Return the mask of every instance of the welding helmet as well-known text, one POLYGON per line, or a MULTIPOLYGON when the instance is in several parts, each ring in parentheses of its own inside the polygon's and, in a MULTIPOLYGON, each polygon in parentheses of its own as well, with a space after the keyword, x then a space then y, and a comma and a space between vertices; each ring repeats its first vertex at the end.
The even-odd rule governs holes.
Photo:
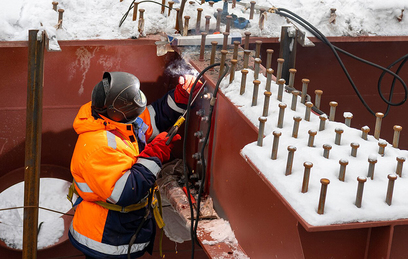
POLYGON ((114 121, 128 124, 133 122, 145 109, 147 101, 145 96, 140 89, 140 82, 138 78, 130 73, 122 72, 105 72, 103 75, 103 79, 95 86, 92 92, 92 107, 96 112, 105 116, 114 121))

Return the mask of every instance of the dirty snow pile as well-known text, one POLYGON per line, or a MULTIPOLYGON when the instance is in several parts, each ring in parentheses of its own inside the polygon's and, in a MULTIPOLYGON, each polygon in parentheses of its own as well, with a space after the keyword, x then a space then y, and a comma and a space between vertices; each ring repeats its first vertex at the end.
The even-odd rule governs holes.
MULTIPOLYGON (((39 206, 65 213, 71 209, 71 204, 66 198, 70 183, 66 181, 54 178, 40 178, 40 189, 39 206)), ((0 239, 10 247, 17 249, 22 249, 23 235, 23 218, 24 214, 23 209, 14 209, 8 210, 0 211, 0 239)), ((38 224, 41 224, 38 236, 38 248, 41 249, 56 243, 62 236, 64 232, 64 220, 60 217, 63 215, 53 212, 39 209, 38 224)), ((0 209, 6 208, 19 207, 24 205, 24 181, 12 186, 0 193, 0 209)))
MULTIPOLYGON (((272 80, 270 102, 262 146, 257 146, 257 139, 242 148, 242 155, 248 158, 281 194, 295 211, 309 224, 317 226, 349 222, 382 221, 408 218, 408 187, 408 169, 403 166, 402 177, 398 177, 395 183, 391 207, 385 202, 388 185, 388 174, 396 175, 397 157, 408 158, 408 151, 395 148, 384 140, 378 140, 373 137, 375 117, 367 118, 367 125, 371 125, 371 130, 367 140, 364 140, 360 129, 349 127, 339 121, 344 121, 343 116, 350 113, 336 114, 335 121, 326 121, 325 130, 319 131, 320 125, 319 115, 311 114, 310 121, 305 121, 305 112, 306 106, 297 98, 296 110, 291 110, 292 94, 284 91, 282 102, 287 105, 284 115, 283 128, 277 128, 280 101, 277 100, 278 90, 278 85, 272 80), (317 213, 321 187, 320 178, 326 178, 330 180, 328 187, 326 201, 323 215, 317 213), (361 209, 355 205, 358 181, 356 177, 366 177, 361 209), (305 194, 301 192, 303 180, 305 162, 310 162, 314 165, 311 169, 308 190, 305 194), (294 152, 292 174, 285 176, 288 154, 288 146, 293 146, 298 149, 294 152), (276 161, 271 159, 273 136, 274 131, 281 133, 276 161), (345 181, 339 181, 340 160, 347 160, 348 164, 345 170, 345 181), (369 159, 376 158, 373 181, 368 177, 369 159), (297 138, 292 136, 295 115, 301 117, 297 138), (312 148, 308 146, 309 130, 317 131, 312 148), (356 157, 350 156, 351 150, 350 144, 354 142, 359 144, 356 157), (327 160, 323 155, 323 144, 328 144, 332 146, 327 160), (336 134, 335 129, 343 129, 339 145, 335 144, 336 134), (379 143, 386 143, 384 156, 379 154, 379 143)), ((259 126, 258 118, 262 116, 265 96, 264 95, 266 79, 263 75, 258 76, 261 83, 258 94, 258 101, 256 106, 251 106, 252 102, 254 71, 249 69, 244 95, 240 95, 241 77, 241 72, 237 71, 233 83, 228 85, 228 79, 224 80, 221 86, 222 91, 255 126, 259 126)), ((328 104, 322 104, 322 108, 328 109, 328 104)), ((301 86, 295 84, 295 88, 300 90, 301 86)))
MULTIPOLYGON (((60 0, 57 9, 64 9, 62 29, 56 29, 59 15, 53 8, 51 0, 18 0, 8 1, 2 0, 0 4, 0 41, 27 41, 28 29, 46 29, 49 35, 56 35, 59 40, 115 39, 137 38, 141 36, 138 31, 138 22, 132 21, 133 13, 133 8, 129 8, 133 0, 116 0, 104 1, 90 0, 86 1, 76 0, 60 0), (120 28, 118 24, 128 11, 127 17, 120 28)), ((377 0, 327 0, 323 1, 305 0, 286 1, 282 0, 258 0, 256 5, 267 10, 271 7, 285 8, 301 16, 319 29, 325 36, 345 36, 378 35, 384 36, 397 35, 408 35, 408 14, 404 15, 403 11, 408 9, 408 2, 400 0, 381 1, 377 0), (332 8, 336 9, 336 17, 335 22, 330 22, 332 8)), ((138 5, 138 9, 145 9, 144 18, 144 30, 142 35, 164 33, 174 34, 175 19, 176 13, 173 9, 168 17, 168 8, 161 15, 161 6, 150 2, 143 2, 138 5)), ((267 13, 264 29, 260 30, 258 25, 259 19, 259 11, 257 11, 246 29, 231 29, 242 34, 246 31, 250 31, 253 36, 274 37, 279 37, 281 26, 287 24, 286 19, 273 13, 267 13)), ((211 15, 210 29, 215 29, 216 21, 214 14, 218 8, 223 8, 223 1, 219 1, 211 8, 208 2, 201 5, 197 0, 192 4, 187 2, 183 16, 190 16, 190 28, 195 28, 198 7, 203 8, 201 23, 201 31, 205 28, 205 15, 211 15)), ((231 0, 228 6, 228 13, 244 18, 249 19, 249 0, 241 0, 233 10, 231 0)), ((175 1, 173 8, 181 7, 179 1, 175 1)), ((225 25, 221 25, 221 31, 225 31, 225 25)), ((154 0, 160 4, 161 0, 154 0)))

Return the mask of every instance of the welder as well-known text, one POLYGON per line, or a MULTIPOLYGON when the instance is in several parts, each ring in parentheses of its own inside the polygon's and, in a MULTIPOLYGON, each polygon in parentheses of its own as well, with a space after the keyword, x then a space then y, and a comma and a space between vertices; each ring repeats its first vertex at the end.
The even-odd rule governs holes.
POLYGON ((72 188, 79 195, 74 205, 76 209, 69 233, 69 238, 74 246, 85 254, 87 258, 129 258, 141 257, 145 252, 152 253, 156 227, 156 222, 162 224, 160 216, 157 212, 157 200, 154 194, 156 177, 162 165, 169 160, 174 142, 182 138, 177 134, 169 145, 165 144, 168 139, 166 131, 186 109, 190 90, 195 80, 193 75, 182 76, 177 87, 147 106, 147 100, 140 88, 140 80, 135 76, 125 72, 105 72, 100 82, 93 88, 91 101, 81 107, 74 121, 73 126, 78 136, 71 163, 71 170, 74 180, 72 188))

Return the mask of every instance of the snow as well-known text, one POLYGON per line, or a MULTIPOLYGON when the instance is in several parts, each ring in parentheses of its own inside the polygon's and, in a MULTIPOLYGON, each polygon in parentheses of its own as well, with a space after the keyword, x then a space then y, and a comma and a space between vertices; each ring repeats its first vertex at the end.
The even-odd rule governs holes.
MULTIPOLYGON (((65 213, 71 209, 71 204, 66 197, 70 183, 64 180, 53 178, 40 178, 40 187, 39 206, 65 213)), ((23 209, 13 209, 11 210, 0 211, 0 239, 5 242, 8 246, 18 249, 22 249, 23 235, 23 218, 24 214, 23 209)), ((38 224, 42 223, 38 236, 38 249, 42 249, 55 243, 60 239, 64 232, 64 221, 61 217, 62 215, 55 212, 39 209, 38 224)), ((15 207, 19 207, 24 205, 24 182, 20 182, 8 188, 0 193, 0 209, 15 207)))
MULTIPOLYGON (((55 32, 58 40, 114 39, 126 39, 139 36, 137 21, 132 21, 133 10, 132 8, 123 24, 120 28, 119 23, 133 1, 129 0, 98 1, 94 0, 83 1, 79 0, 60 0, 57 9, 64 9, 62 29, 55 30, 58 20, 58 12, 54 11, 51 0, 40 0, 36 1, 24 0, 9 1, 3 0, 0 3, 0 41, 25 41, 28 37, 28 29, 44 29, 51 32, 55 32)), ((408 2, 399 0, 382 1, 378 0, 326 0, 322 1, 306 0, 285 1, 281 0, 260 0, 256 5, 268 9, 272 7, 285 8, 301 16, 319 29, 325 36, 347 36, 376 35, 385 36, 408 35, 408 17, 403 15, 401 21, 397 21, 403 10, 408 9, 408 2), (336 8, 336 18, 335 23, 330 23, 330 8, 336 8)), ((175 19, 176 13, 173 9, 169 17, 167 7, 163 15, 161 12, 161 6, 150 2, 139 3, 138 9, 145 9, 144 18, 144 35, 165 32, 170 34, 174 33, 175 19)), ((287 24, 286 19, 276 14, 267 13, 264 29, 260 30, 258 25, 260 12, 256 12, 248 27, 244 30, 232 29, 231 32, 239 31, 242 35, 244 31, 250 31, 253 36, 274 37, 280 37, 280 26, 287 24)), ((205 15, 211 15, 210 29, 215 29, 216 20, 214 14, 218 8, 223 8, 223 2, 219 1, 211 8, 207 2, 202 5, 197 1, 193 4, 186 4, 183 16, 190 16, 190 28, 195 28, 198 7, 203 8, 201 24, 201 31, 205 28, 205 15)), ((234 10, 229 3, 228 13, 249 19, 249 0, 244 0, 237 3, 234 10)), ((178 8, 181 4, 176 2, 172 8, 178 8)), ((225 31, 225 25, 221 25, 221 31, 225 31)))

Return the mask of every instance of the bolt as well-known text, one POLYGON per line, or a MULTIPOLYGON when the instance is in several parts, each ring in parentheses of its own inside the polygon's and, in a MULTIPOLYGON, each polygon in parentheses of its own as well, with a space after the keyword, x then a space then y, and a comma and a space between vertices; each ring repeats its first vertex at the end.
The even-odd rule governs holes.
POLYGON ((228 42, 228 38, 230 33, 228 32, 224 32, 223 35, 224 36, 223 41, 223 45, 222 49, 225 50, 227 50, 228 42))
POLYGON ((278 62, 277 71, 276 79, 277 81, 281 79, 282 75, 282 71, 284 62, 284 59, 282 58, 278 58, 277 61, 278 62))
POLYGON ((350 112, 345 112, 344 111, 343 116, 345 119, 345 123, 349 128, 351 125, 351 119, 353 118, 353 114, 350 112))
POLYGON ((325 178, 323 178, 320 180, 321 184, 321 189, 319 201, 318 210, 318 214, 324 214, 324 210, 326 197, 328 184, 330 183, 330 180, 325 178))
POLYGON ((266 64, 266 69, 270 69, 271 68, 272 60, 272 56, 274 52, 274 50, 272 49, 267 49, 266 51, 267 55, 266 64))
POLYGON ((362 199, 364 187, 364 183, 366 182, 367 178, 365 177, 357 177, 358 185, 356 197, 356 199, 355 203, 356 207, 361 208, 362 199))
POLYGON ((61 29, 62 27, 63 17, 64 9, 58 9, 59 16, 58 19, 58 29, 61 29))
POLYGON ((292 134, 292 137, 297 138, 298 136, 299 124, 302 119, 302 118, 298 116, 294 116, 293 118, 294 122, 292 134))
POLYGON ((364 126, 361 128, 362 132, 362 138, 365 140, 367 140, 368 134, 370 132, 370 128, 368 126, 364 126))
POLYGON ((265 117, 259 117, 259 127, 258 134, 257 145, 262 147, 263 143, 264 131, 265 127, 265 123, 267 120, 267 118, 265 117))
POLYGON ((403 157, 398 157, 396 158, 397 162, 396 174, 401 177, 402 177, 402 173, 403 163, 405 162, 405 158, 403 157))
POLYGON ((397 176, 393 174, 390 174, 387 176, 389 180, 388 183, 388 185, 386 197, 386 203, 390 206, 392 202, 393 191, 394 187, 395 181, 397 178, 397 176))
POLYGON ((169 17, 174 3, 174 1, 168 1, 169 9, 168 11, 168 15, 169 17))
POLYGON ((199 153, 195 153, 192 155, 192 159, 193 158, 197 160, 201 158, 201 154, 199 153))
POLYGON ((313 163, 307 161, 303 163, 304 167, 304 173, 302 185, 302 193, 306 193, 308 190, 310 174, 311 168, 313 167, 313 163))
POLYGON ((175 29, 178 33, 180 31, 179 24, 179 14, 180 10, 179 8, 175 8, 176 12, 176 20, 175 29))
POLYGON ((232 59, 236 59, 237 61, 238 57, 238 50, 240 43, 239 41, 234 41, 233 44, 234 44, 234 48, 233 55, 232 59))
POLYGON ((209 33, 210 22, 211 16, 207 15, 205 17, 206 22, 205 25, 205 32, 208 33, 209 33))
POLYGON ((227 19, 226 22, 226 28, 225 32, 228 32, 229 34, 231 25, 232 17, 233 16, 227 15, 226 18, 227 19))
POLYGON ((258 26, 259 24, 259 29, 262 30, 264 29, 264 23, 266 15, 265 12, 266 10, 263 8, 260 9, 259 19, 258 26))
POLYGON ((205 48, 205 44, 207 33, 205 32, 201 32, 201 41, 200 52, 199 61, 204 61, 204 54, 205 48))
POLYGON ((381 126, 382 119, 384 116, 384 114, 380 112, 378 112, 375 114, 376 118, 374 134, 374 137, 378 140, 380 136, 381 126))
POLYGON ((283 134, 279 131, 273 131, 274 138, 273 140, 272 151, 271 158, 272 160, 276 160, 277 158, 277 154, 279 142, 279 137, 283 134))
POLYGON ((297 70, 293 68, 292 68, 290 69, 289 70, 289 74, 290 72, 289 78, 289 82, 288 86, 291 88, 294 88, 295 72, 296 74, 297 70))
POLYGON ((140 9, 139 12, 138 30, 141 35, 143 34, 144 30, 144 18, 143 16, 145 15, 143 15, 145 11, 144 9, 140 9))
POLYGON ((224 71, 226 56, 228 52, 227 50, 221 50, 221 58, 220 63, 219 78, 220 78, 224 71))
POLYGON ((306 98, 308 85, 310 81, 309 79, 302 79, 302 86, 301 99, 301 103, 305 104, 306 102, 306 98))
POLYGON ((257 101, 259 86, 260 82, 259 80, 255 80, 253 81, 254 85, 253 92, 252 102, 251 106, 255 106, 257 105, 257 101))
POLYGON ((345 178, 346 167, 348 164, 348 160, 344 159, 340 159, 339 161, 340 167, 339 176, 339 180, 344 182, 345 178))
POLYGON ((330 106, 329 121, 333 121, 335 120, 335 116, 336 108, 338 105, 338 103, 334 101, 331 101, 329 104, 330 106))
POLYGON ((244 69, 242 69, 241 72, 242 76, 241 80, 240 95, 243 95, 245 92, 246 83, 246 79, 248 72, 248 70, 244 69))
POLYGON ((244 51, 244 57, 243 68, 248 68, 249 58, 251 51, 246 49, 244 51))
POLYGON ((372 181, 374 178, 374 173, 375 165, 377 162, 377 158, 375 157, 369 157, 368 159, 369 165, 367 177, 371 178, 372 181))
POLYGON ((165 9, 166 0, 162 0, 161 13, 162 15, 164 13, 165 9))
POLYGON ((323 147, 324 150, 323 155, 326 159, 329 159, 329 155, 330 151, 332 148, 332 146, 328 144, 324 144, 323 147))
POLYGON ((259 75, 260 66, 262 62, 260 58, 255 58, 254 63, 255 63, 254 66, 254 79, 258 79, 259 75))
POLYGON ((285 79, 279 79, 278 82, 278 91, 277 100, 282 101, 283 96, 283 92, 284 86, 286 82, 285 83, 285 79))
POLYGON ((59 3, 54 1, 52 2, 53 8, 54 9, 52 10, 57 11, 58 7, 57 9, 58 4, 59 3))
POLYGON ((296 111, 297 103, 297 97, 300 93, 299 91, 295 90, 293 90, 292 93, 292 98, 291 109, 294 111, 296 111))
POLYGON ((351 150, 351 156, 356 157, 357 155, 357 149, 358 149, 360 145, 357 143, 352 142, 350 145, 352 149, 351 150))
POLYGON ((268 116, 269 109, 270 97, 272 94, 271 92, 267 91, 265 91, 264 94, 265 95, 264 104, 262 116, 268 116))
POLYGON ((335 139, 335 144, 340 145, 341 141, 341 134, 343 133, 343 129, 339 128, 336 128, 335 130, 336 134, 335 139))
POLYGON ((320 108, 321 99, 323 92, 322 90, 315 90, 315 105, 317 109, 321 109, 320 108))
POLYGON ((201 16, 203 9, 201 8, 197 8, 197 15, 196 26, 195 33, 197 36, 200 32, 201 22, 201 16))
POLYGON ((217 48, 218 43, 217 41, 213 41, 211 42, 212 48, 211 50, 210 65, 213 65, 215 61, 216 48, 217 48))
POLYGON ((235 73, 235 69, 238 61, 236 59, 232 59, 231 62, 230 77, 230 84, 234 81, 235 73))
POLYGON ((279 108, 280 108, 279 112, 278 121, 278 125, 276 125, 280 128, 283 128, 284 114, 285 108, 288 106, 284 103, 279 103, 279 108))
POLYGON ((393 146, 394 148, 398 148, 399 144, 400 133, 402 129, 402 127, 398 125, 396 125, 392 128, 394 129, 393 142, 393 146))
POLYGON ((205 110, 204 109, 200 109, 196 111, 196 115, 202 117, 205 115, 205 110))
POLYGON ((378 143, 379 149, 378 153, 382 156, 384 156, 385 148, 387 146, 387 142, 385 141, 379 141, 378 143))
POLYGON ((286 170, 285 174, 286 176, 291 174, 292 172, 292 167, 293 163, 294 153, 296 151, 296 147, 292 146, 288 146, 287 150, 289 151, 288 154, 286 170))
POLYGON ((190 16, 184 16, 184 20, 185 18, 184 23, 183 32, 183 36, 187 36, 188 34, 188 29, 190 16))
POLYGON ((270 68, 266 70, 267 76, 266 84, 265 89, 266 91, 270 91, 271 84, 272 78, 272 77, 274 70, 270 68))
POLYGON ((308 133, 309 134, 308 145, 310 147, 314 147, 314 142, 315 136, 317 133, 317 131, 311 130, 309 130, 308 133))
POLYGON ((326 130, 325 129, 325 122, 327 119, 327 115, 325 114, 323 114, 319 116, 320 121, 319 130, 320 131, 326 130))
POLYGON ((260 58, 260 53, 262 42, 263 41, 258 40, 256 41, 255 42, 256 46, 255 51, 255 58, 260 58))
POLYGON ((250 4, 250 14, 249 18, 250 20, 253 19, 254 11, 256 2, 255 1, 251 1, 250 4))
POLYGON ((217 15, 216 26, 215 31, 218 32, 220 31, 220 27, 222 12, 223 10, 220 8, 218 8, 217 11, 217 15))
POLYGON ((193 134, 193 135, 198 138, 201 138, 203 136, 203 132, 202 131, 198 131, 193 134))
POLYGON ((305 119, 306 121, 310 121, 311 108, 313 107, 313 103, 309 102, 306 102, 305 105, 306 106, 305 113, 305 119))
POLYGON ((249 40, 251 33, 252 32, 247 31, 244 33, 245 37, 244 50, 248 50, 249 48, 249 40))
POLYGON ((209 117, 207 116, 203 116, 202 118, 201 116, 201 121, 204 122, 205 122, 209 121, 209 117))

